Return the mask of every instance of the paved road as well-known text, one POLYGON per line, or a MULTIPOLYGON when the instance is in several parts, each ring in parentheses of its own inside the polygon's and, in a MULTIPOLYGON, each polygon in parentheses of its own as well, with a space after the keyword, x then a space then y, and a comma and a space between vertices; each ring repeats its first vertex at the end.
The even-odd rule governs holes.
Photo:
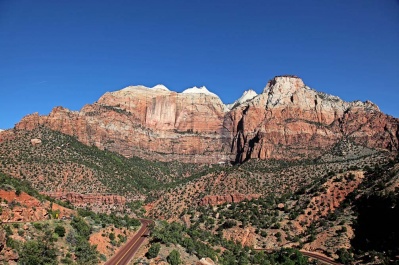
POLYGON ((320 260, 328 264, 335 265, 343 265, 340 263, 336 262, 332 259, 324 256, 320 254, 313 252, 304 251, 300 251, 303 255, 308 257, 320 260))
MULTIPOLYGON (((302 255, 315 259, 319 260, 327 264, 334 265, 342 265, 342 264, 337 262, 333 259, 320 254, 315 252, 311 252, 302 250, 298 250, 300 251, 302 255)), ((277 251, 277 249, 263 249, 259 248, 254 250, 261 250, 270 253, 277 251)))
POLYGON ((127 265, 139 248, 145 239, 145 235, 149 232, 149 226, 153 221, 145 219, 140 219, 142 226, 133 237, 133 238, 128 241, 112 258, 105 263, 105 265, 127 265))
MULTIPOLYGON (((154 221, 146 219, 140 219, 142 226, 133 237, 133 238, 126 243, 110 260, 105 263, 105 265, 127 265, 139 248, 145 239, 145 235, 149 232, 149 225, 154 221)), ((318 253, 300 250, 301 253, 305 256, 316 259, 328 264, 333 265, 342 265, 332 259, 318 253)), ((255 249, 258 250, 262 250, 270 252, 276 251, 271 249, 255 249)))

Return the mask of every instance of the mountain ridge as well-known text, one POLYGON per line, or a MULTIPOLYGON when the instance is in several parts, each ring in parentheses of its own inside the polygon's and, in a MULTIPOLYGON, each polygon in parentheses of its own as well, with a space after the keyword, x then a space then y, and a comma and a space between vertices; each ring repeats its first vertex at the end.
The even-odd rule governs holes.
POLYGON ((175 160, 198 163, 213 163, 234 161, 239 164, 251 158, 299 159, 306 157, 316 157, 321 154, 320 149, 330 148, 339 141, 345 138, 352 138, 356 143, 375 148, 380 148, 394 151, 399 149, 399 120, 381 112, 377 106, 369 101, 362 102, 358 101, 348 102, 342 100, 338 97, 311 89, 298 76, 277 76, 269 81, 262 93, 237 105, 229 110, 219 97, 215 97, 209 93, 176 93, 161 85, 151 89, 143 86, 128 87, 121 90, 106 93, 95 103, 86 105, 77 113, 61 107, 55 107, 47 117, 34 114, 25 116, 14 128, 31 130, 39 125, 77 137, 83 143, 114 151, 128 157, 135 155, 145 158, 166 161, 175 160))

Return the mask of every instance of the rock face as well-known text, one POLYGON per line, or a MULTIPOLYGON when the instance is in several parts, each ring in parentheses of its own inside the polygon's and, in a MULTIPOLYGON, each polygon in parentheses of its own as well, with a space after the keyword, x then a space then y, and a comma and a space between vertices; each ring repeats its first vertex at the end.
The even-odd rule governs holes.
POLYGON ((237 100, 233 103, 229 104, 226 105, 229 110, 238 106, 252 99, 257 96, 257 94, 254 90, 250 89, 250 90, 244 92, 242 96, 237 100))
POLYGON ((17 264, 19 257, 18 253, 16 251, 9 247, 6 247, 0 251, 0 260, 1 264, 17 264))
POLYGON ((202 198, 199 204, 202 206, 207 205, 217 205, 225 203, 237 203, 246 200, 256 199, 260 197, 260 194, 229 194, 227 195, 208 195, 202 198))
POLYGON ((69 201, 71 203, 75 205, 97 204, 99 205, 103 204, 112 205, 112 204, 119 205, 125 205, 127 199, 123 196, 115 195, 111 194, 111 195, 88 194, 82 194, 70 192, 66 193, 60 192, 53 192, 51 193, 44 193, 47 195, 54 198, 65 201, 69 201))
POLYGON ((256 237, 255 228, 251 226, 245 228, 235 227, 228 229, 223 230, 223 238, 228 239, 226 240, 231 240, 243 246, 249 246, 253 247, 254 246, 256 241, 256 237))
MULTIPOLYGON (((0 223, 3 222, 5 223, 10 222, 30 222, 46 220, 48 219, 48 211, 50 208, 50 202, 41 202, 37 199, 31 196, 24 192, 18 195, 13 191, 0 190, 0 198, 8 201, 8 203, 2 202, 0 205, 2 209, 2 214, 0 214, 0 223)), ((58 218, 66 217, 77 214, 73 210, 63 207, 55 203, 51 204, 52 210, 59 210, 59 214, 58 218)))
MULTIPOLYGON (((78 113, 58 106, 47 116, 40 116, 36 113, 25 117, 16 125, 16 129, 31 130, 40 125, 75 137, 85 144, 117 152, 128 157, 134 155, 149 159, 165 161, 178 160, 183 162, 212 163, 233 160, 239 163, 251 158, 299 159, 316 157, 339 141, 347 138, 359 144, 374 148, 381 148, 393 151, 399 149, 399 120, 384 114, 372 102, 346 102, 337 97, 318 92, 307 87, 300 78, 293 76, 278 76, 269 81, 263 92, 258 95, 252 91, 246 93, 229 110, 216 95, 208 91, 205 87, 188 89, 182 93, 171 92, 164 85, 158 85, 152 88, 141 86, 131 86, 118 91, 105 93, 96 103, 84 106, 78 113)), ((6 137, 1 136, 0 141, 6 137)))
POLYGON ((359 144, 374 148, 382 148, 390 150, 398 150, 399 126, 398 120, 379 111, 378 107, 369 101, 363 102, 358 101, 346 102, 337 97, 318 92, 307 87, 300 78, 293 76, 280 76, 269 81, 262 94, 247 102, 236 107, 226 114, 224 125, 227 128, 231 128, 230 135, 232 151, 236 156, 236 162, 242 162, 251 158, 268 159, 266 158, 287 159, 312 158, 331 148, 334 144, 343 139, 349 139, 359 144))
POLYGON ((36 146, 41 145, 42 142, 41 139, 38 139, 34 138, 36 139, 31 139, 31 142, 32 146, 36 146))
POLYGON ((163 161, 177 159, 181 161, 202 163, 209 162, 216 162, 229 160, 229 139, 224 139, 228 133, 222 125, 227 108, 218 97, 204 88, 191 88, 182 93, 172 92, 159 85, 153 88, 141 86, 128 87, 119 91, 104 94, 96 103, 84 106, 79 113, 60 107, 55 107, 48 116, 40 116, 36 113, 25 117, 16 125, 16 129, 31 130, 39 125, 43 125, 57 131, 74 136, 80 141, 88 145, 94 145, 100 148, 118 152, 128 157, 134 155, 163 161))
POLYGON ((198 265, 215 265, 214 261, 212 259, 208 258, 202 258, 195 264, 198 265))

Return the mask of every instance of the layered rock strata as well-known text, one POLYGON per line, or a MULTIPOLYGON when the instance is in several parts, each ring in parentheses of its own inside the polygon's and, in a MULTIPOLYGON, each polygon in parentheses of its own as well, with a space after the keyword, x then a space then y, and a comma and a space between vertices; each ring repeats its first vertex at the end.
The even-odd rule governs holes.
POLYGON ((96 103, 85 106, 78 112, 59 107, 54 108, 48 116, 40 116, 36 113, 25 117, 16 125, 16 129, 31 130, 37 126, 42 125, 54 130, 77 137, 82 143, 117 152, 128 157, 133 155, 155 160, 168 161, 176 159, 184 162, 213 163, 229 160, 229 140, 224 137, 228 133, 223 126, 223 120, 227 109, 220 99, 212 93, 208 93, 202 88, 195 88, 185 93, 178 93, 156 87, 151 89, 143 86, 133 86, 118 91, 105 93, 96 103), (198 89, 202 93, 194 93, 198 89))
POLYGON ((379 108, 370 101, 362 102, 358 101, 346 102, 337 97, 313 90, 306 86, 300 78, 293 76, 280 76, 269 81, 262 94, 247 102, 236 107, 226 114, 224 126, 231 129, 230 135, 232 151, 236 156, 236 162, 242 162, 251 158, 265 159, 269 158, 282 159, 290 159, 313 158, 318 156, 330 148, 339 141, 348 139, 358 144, 374 148, 381 148, 393 151, 398 151, 399 127, 399 120, 380 112, 379 108))
POLYGON ((65 192, 48 192, 44 194, 57 199, 64 201, 68 201, 74 205, 84 205, 89 204, 96 205, 94 204, 100 205, 104 204, 109 205, 116 205, 123 206, 126 202, 126 197, 112 194, 108 195, 98 194, 82 194, 71 192, 63 193, 65 192))
MULTIPOLYGON (((106 93, 94 104, 84 106, 79 112, 57 107, 47 116, 40 116, 36 113, 25 117, 16 125, 16 129, 31 130, 40 125, 75 137, 85 144, 117 152, 128 157, 135 156, 163 161, 179 160, 184 162, 205 163, 214 163, 231 160, 240 163, 252 158, 266 159, 270 158, 283 159, 315 158, 342 140, 349 140, 364 146, 395 151, 399 150, 399 120, 381 112, 377 106, 369 101, 363 102, 358 101, 346 102, 337 97, 316 91, 306 86, 302 80, 295 76, 278 76, 269 81, 263 92, 257 96, 254 92, 243 96, 244 100, 238 101, 227 108, 217 96, 203 87, 189 89, 181 93, 173 92, 161 85, 150 88, 139 86, 128 87, 118 91, 106 93)), ((0 139, 11 138, 6 133, 0 139)))

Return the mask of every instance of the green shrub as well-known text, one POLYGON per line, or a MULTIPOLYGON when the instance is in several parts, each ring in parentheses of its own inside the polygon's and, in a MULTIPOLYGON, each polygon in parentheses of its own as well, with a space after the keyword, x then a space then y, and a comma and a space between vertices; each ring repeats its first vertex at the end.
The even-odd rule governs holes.
POLYGON ((57 264, 56 254, 55 250, 52 245, 48 243, 43 240, 30 240, 23 244, 21 251, 19 253, 19 263, 24 265, 27 264, 31 265, 48 264, 48 265, 57 264))
POLYGON ((158 243, 154 243, 156 244, 152 244, 147 253, 147 257, 150 259, 157 257, 159 253, 160 249, 160 244, 158 243))
POLYGON ((177 265, 181 264, 181 262, 180 253, 176 250, 172 250, 168 256, 167 259, 168 263, 170 263, 172 265, 177 265))
POLYGON ((59 225, 57 225, 54 230, 55 233, 60 237, 64 237, 65 235, 66 230, 65 229, 63 226, 59 225))
POLYGON ((38 230, 42 230, 43 227, 41 223, 33 223, 34 228, 38 230))

